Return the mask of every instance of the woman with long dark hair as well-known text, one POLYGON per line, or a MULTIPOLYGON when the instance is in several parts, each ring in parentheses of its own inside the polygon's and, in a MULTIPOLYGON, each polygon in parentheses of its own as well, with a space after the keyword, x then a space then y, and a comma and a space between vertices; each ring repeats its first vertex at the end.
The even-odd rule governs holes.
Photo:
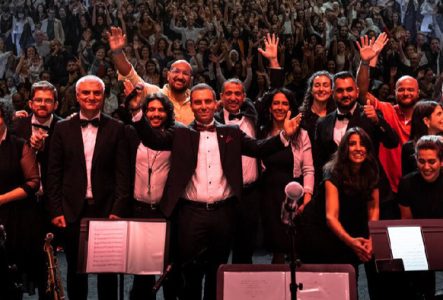
MULTIPOLYGON (((303 185, 305 192, 303 203, 299 210, 302 211, 305 205, 310 201, 314 185, 314 169, 313 165, 310 140, 308 134, 304 129, 300 128, 301 114, 298 115, 299 125, 298 131, 291 139, 290 147, 264 158, 262 162, 265 169, 262 178, 263 195, 262 202, 262 218, 264 230, 264 236, 266 245, 269 250, 273 252, 273 263, 284 263, 284 254, 289 252, 289 238, 287 234, 287 230, 282 223, 280 218, 282 202, 285 200, 284 187, 291 181, 297 181, 303 185)), ((263 105, 261 120, 259 137, 263 138, 277 135, 282 130, 285 119, 288 113, 296 116, 297 110, 294 94, 286 88, 278 88, 266 94, 262 100, 263 105)))
POLYGON ((369 236, 368 221, 379 219, 379 197, 377 185, 379 178, 378 166, 371 140, 365 131, 357 126, 348 130, 342 139, 334 156, 325 166, 323 181, 319 191, 314 200, 305 208, 302 223, 300 250, 302 261, 306 263, 344 263, 351 264, 356 267, 361 263, 367 263, 372 257, 372 242, 369 236))
POLYGON ((403 176, 417 170, 417 167, 415 155, 415 144, 423 135, 439 135, 443 133, 443 106, 435 101, 427 100, 423 100, 416 103, 413 112, 411 120, 411 129, 409 141, 402 145, 402 174, 403 176))

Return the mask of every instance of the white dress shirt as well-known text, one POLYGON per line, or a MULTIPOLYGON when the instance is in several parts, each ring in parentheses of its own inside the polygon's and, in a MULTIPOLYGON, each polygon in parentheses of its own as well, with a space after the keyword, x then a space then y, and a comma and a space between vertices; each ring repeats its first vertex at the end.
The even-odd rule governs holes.
POLYGON ((232 190, 228 183, 222 167, 220 154, 217 136, 217 132, 201 131, 200 134, 196 169, 185 189, 183 198, 200 202, 211 203, 229 198, 233 195, 232 190))
MULTIPOLYGON (((341 140, 345 134, 350 120, 345 118, 346 119, 340 120, 337 118, 335 121, 335 123, 333 135, 334 142, 338 145, 339 145, 341 140)), ((350 111, 350 114, 353 115, 354 111, 355 111, 357 103, 355 103, 353 107, 350 111)), ((337 114, 345 114, 343 113, 342 113, 337 107, 337 114)))
POLYGON ((151 204, 158 203, 162 197, 165 183, 170 169, 170 159, 171 151, 156 151, 149 148, 140 143, 137 150, 135 170, 134 195, 135 200, 151 204), (149 183, 149 169, 152 169, 149 183))
MULTIPOLYGON (((98 128, 90 124, 85 127, 81 127, 82 137, 83 141, 84 153, 86 166, 87 186, 85 198, 93 198, 92 188, 91 181, 91 177, 92 161, 95 147, 98 128)), ((80 119, 88 119, 80 111, 79 115, 80 119)), ((101 117, 99 112, 97 115, 92 118, 92 119, 101 117)))
MULTIPOLYGON (((257 160, 254 158, 242 155, 242 160, 243 184, 245 185, 250 184, 254 182, 258 179, 258 169, 257 160)), ((239 120, 237 119, 229 120, 229 112, 225 109, 223 109, 224 118, 226 125, 238 125, 243 132, 249 136, 254 138, 256 137, 254 125, 251 120, 244 116, 239 120)))

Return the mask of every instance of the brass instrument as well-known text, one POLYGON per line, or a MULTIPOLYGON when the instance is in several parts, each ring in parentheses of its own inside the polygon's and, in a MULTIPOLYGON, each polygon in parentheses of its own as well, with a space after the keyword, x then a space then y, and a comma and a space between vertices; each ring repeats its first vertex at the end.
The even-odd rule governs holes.
POLYGON ((48 280, 46 293, 50 295, 51 299, 56 300, 63 300, 65 299, 64 295, 64 291, 60 274, 56 258, 54 255, 53 246, 52 248, 51 242, 55 236, 51 233, 47 233, 44 246, 44 250, 47 256, 48 262, 47 261, 48 269, 48 280))

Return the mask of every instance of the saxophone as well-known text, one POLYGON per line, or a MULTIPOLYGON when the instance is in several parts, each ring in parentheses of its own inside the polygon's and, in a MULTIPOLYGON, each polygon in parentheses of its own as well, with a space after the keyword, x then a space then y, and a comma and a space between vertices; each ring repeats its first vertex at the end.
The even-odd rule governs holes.
POLYGON ((48 280, 46 293, 49 294, 52 300, 63 300, 65 299, 64 295, 64 291, 60 275, 56 258, 54 255, 53 246, 52 248, 51 242, 55 236, 51 233, 47 233, 45 240, 45 243, 43 248, 47 256, 48 262, 47 261, 48 269, 48 280))

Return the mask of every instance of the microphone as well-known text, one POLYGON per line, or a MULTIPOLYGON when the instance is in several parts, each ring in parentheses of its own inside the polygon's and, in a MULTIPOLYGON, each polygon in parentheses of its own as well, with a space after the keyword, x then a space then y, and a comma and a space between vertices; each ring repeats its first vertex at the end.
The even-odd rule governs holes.
POLYGON ((302 186, 297 182, 293 181, 288 183, 285 187, 285 193, 286 197, 284 202, 282 203, 281 216, 281 220, 283 224, 288 225, 292 224, 292 222, 297 215, 297 210, 300 205, 300 201, 304 194, 304 190, 302 186))

